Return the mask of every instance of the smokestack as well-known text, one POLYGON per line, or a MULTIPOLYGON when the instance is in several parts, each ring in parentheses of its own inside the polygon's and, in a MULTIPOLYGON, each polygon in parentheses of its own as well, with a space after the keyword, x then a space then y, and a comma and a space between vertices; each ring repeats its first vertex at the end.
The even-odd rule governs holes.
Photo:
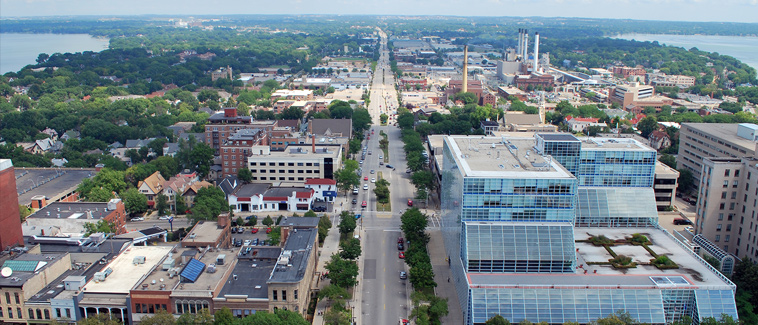
POLYGON ((522 50, 522 55, 524 64, 526 64, 526 63, 528 59, 528 30, 526 29, 524 29, 524 38, 522 50))
POLYGON ((312 154, 315 154, 316 149, 315 148, 315 135, 312 135, 312 154))
POLYGON ((537 73, 540 71, 539 68, 539 32, 535 33, 534 56, 533 71, 533 73, 537 73))
POLYGON ((520 55, 522 52, 523 34, 523 29, 519 28, 518 34, 517 51, 517 55, 520 55))
POLYGON ((463 68, 462 89, 462 92, 467 92, 467 84, 468 64, 467 65, 468 58, 468 54, 467 45, 464 45, 464 49, 463 68))

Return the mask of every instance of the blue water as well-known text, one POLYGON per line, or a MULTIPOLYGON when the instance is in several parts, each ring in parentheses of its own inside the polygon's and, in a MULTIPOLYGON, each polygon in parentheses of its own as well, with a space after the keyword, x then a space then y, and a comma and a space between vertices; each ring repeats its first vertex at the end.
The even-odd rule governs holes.
POLYGON ((724 36, 682 35, 654 34, 623 34, 615 37, 621 39, 643 41, 658 41, 658 43, 688 49, 695 47, 703 51, 712 52, 716 52, 723 55, 729 55, 758 70, 758 37, 724 36))
POLYGON ((98 52, 108 48, 109 40, 105 38, 96 38, 86 34, 35 34, 13 33, 0 33, 0 75, 13 71, 15 72, 30 64, 36 64, 36 59, 40 53, 45 53, 49 54, 58 53, 71 53, 87 51, 93 51, 98 52))

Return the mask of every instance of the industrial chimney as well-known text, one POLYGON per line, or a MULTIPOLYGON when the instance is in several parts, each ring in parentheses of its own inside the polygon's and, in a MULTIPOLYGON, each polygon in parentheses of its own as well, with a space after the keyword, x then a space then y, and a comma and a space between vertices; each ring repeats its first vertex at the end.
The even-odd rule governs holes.
POLYGON ((522 48, 523 38, 523 29, 519 28, 518 34, 517 51, 517 55, 521 55, 523 52, 522 48))
MULTIPOLYGON (((525 67, 528 60, 528 30, 524 29, 523 43, 522 52, 522 56, 524 65, 525 67)), ((523 69, 526 70, 526 68, 523 69)))
POLYGON ((539 67, 539 35, 538 31, 535 35, 534 54, 533 73, 538 73, 540 72, 539 67))
POLYGON ((462 87, 462 92, 467 92, 467 85, 468 65, 468 52, 467 45, 464 45, 464 51, 463 66, 462 87))

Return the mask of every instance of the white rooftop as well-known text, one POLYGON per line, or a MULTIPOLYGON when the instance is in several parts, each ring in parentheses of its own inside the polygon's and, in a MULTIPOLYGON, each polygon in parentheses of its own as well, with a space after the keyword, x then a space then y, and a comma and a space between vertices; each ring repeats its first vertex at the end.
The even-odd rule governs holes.
POLYGON ((100 282, 91 281, 84 286, 84 291, 88 293, 128 293, 138 282, 142 277, 149 273, 151 269, 161 261, 171 250, 172 246, 131 246, 109 263, 104 269, 109 268, 113 271, 104 281, 100 282), (145 256, 145 264, 134 264, 134 259, 139 256, 145 256))

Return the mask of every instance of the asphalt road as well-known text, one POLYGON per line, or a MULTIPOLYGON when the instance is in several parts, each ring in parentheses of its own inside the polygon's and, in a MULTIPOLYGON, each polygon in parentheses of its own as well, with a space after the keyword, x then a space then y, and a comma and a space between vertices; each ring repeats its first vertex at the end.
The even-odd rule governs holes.
POLYGON ((397 239, 401 236, 400 227, 400 216, 407 207, 407 200, 412 197, 413 188, 409 181, 409 174, 405 174, 406 166, 405 157, 400 139, 400 130, 393 126, 379 126, 379 114, 388 113, 387 106, 392 110, 397 108, 397 98, 394 86, 394 78, 389 68, 388 53, 384 46, 373 82, 369 110, 372 115, 374 133, 369 140, 363 143, 373 153, 366 156, 363 166, 360 191, 357 197, 358 204, 353 207, 354 211, 363 213, 359 226, 362 230, 364 251, 362 259, 360 283, 361 297, 361 319, 363 324, 397 324, 400 318, 407 318, 410 312, 409 306, 410 282, 399 279, 399 272, 408 270, 403 259, 398 258, 397 239), (380 175, 390 182, 392 212, 377 212, 375 196, 373 192, 375 184, 370 182, 372 177, 378 179, 380 175), (387 133, 389 141, 388 158, 384 156, 385 166, 379 165, 380 156, 385 155, 379 147, 380 131, 387 133), (365 200, 368 204, 367 209, 361 209, 360 204, 365 200), (369 190, 363 190, 363 184, 369 184, 369 190), (386 163, 394 166, 395 170, 386 167, 386 163), (363 176, 368 176, 369 181, 363 181, 363 176), (371 169, 375 170, 375 174, 370 174, 371 169))

